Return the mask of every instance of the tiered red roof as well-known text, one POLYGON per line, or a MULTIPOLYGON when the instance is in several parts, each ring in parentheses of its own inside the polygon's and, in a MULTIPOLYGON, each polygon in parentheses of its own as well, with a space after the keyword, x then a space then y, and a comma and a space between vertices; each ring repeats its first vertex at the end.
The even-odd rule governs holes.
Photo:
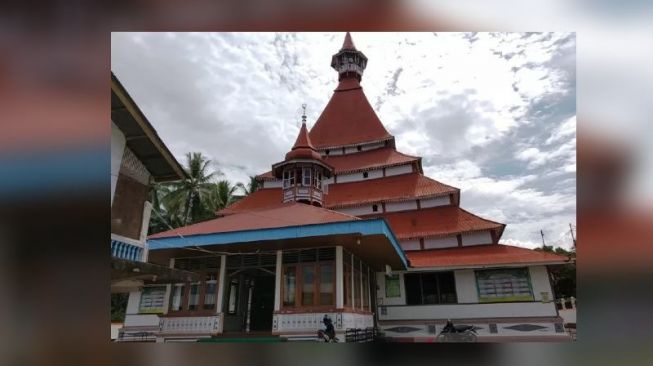
POLYGON ((393 138, 384 127, 366 97, 357 79, 343 79, 336 90, 322 113, 310 131, 310 137, 316 148, 326 148, 347 145, 353 145, 365 142, 381 141, 393 138))
POLYGON ((187 226, 151 235, 149 239, 178 236, 183 236, 248 230, 305 225, 344 221, 359 220, 357 217, 302 203, 291 203, 281 204, 277 199, 277 204, 266 208, 249 211, 245 211, 187 226))
MULTIPOLYGON (((458 197, 459 189, 444 184, 417 173, 412 173, 376 179, 372 182, 363 181, 330 185, 329 192, 325 197, 325 206, 331 209, 384 201, 399 201, 412 199, 442 196, 452 194, 458 197)), ((281 196, 281 188, 269 188, 256 191, 233 204, 219 213, 226 214, 264 208, 278 204, 281 196)))
POLYGON ((406 253, 411 267, 446 267, 479 266, 516 264, 551 264, 564 263, 569 261, 568 257, 561 255, 527 249, 518 247, 498 244, 500 245, 485 245, 456 248, 438 249, 418 251, 411 251, 406 253))
POLYGON ((444 184, 418 173, 412 173, 382 178, 372 181, 363 181, 338 184, 334 184, 329 187, 329 193, 326 197, 327 207, 331 208, 335 208, 379 202, 399 201, 411 199, 442 196, 451 194, 455 195, 459 195, 459 189, 444 184))
POLYGON ((440 206, 436 207, 418 210, 387 213, 377 215, 384 217, 394 232, 398 239, 406 239, 424 237, 435 237, 446 236, 454 234, 486 230, 497 230, 499 235, 497 237, 501 234, 505 225, 479 217, 468 212, 457 206, 440 206))
MULTIPOLYGON (((398 239, 409 239, 446 236, 488 230, 493 233, 493 242, 497 243, 506 225, 476 216, 458 207, 460 190, 426 177, 421 173, 421 158, 400 153, 394 149, 394 142, 382 148, 342 155, 315 156, 317 147, 322 150, 379 141, 388 141, 394 138, 384 127, 369 103, 357 79, 347 76, 342 78, 332 97, 310 132, 303 125, 292 151, 285 157, 289 159, 299 157, 317 159, 333 168, 336 175, 413 163, 416 168, 412 173, 355 182, 330 184, 323 202, 325 207, 335 209, 379 202, 401 201, 422 198, 453 195, 454 199, 451 205, 407 211, 374 214, 385 218, 398 239)), ((266 188, 257 191, 219 212, 224 218, 180 229, 180 234, 250 229, 276 226, 309 224, 331 220, 350 220, 353 216, 337 214, 331 211, 302 204, 282 205, 282 188, 266 188)), ((416 266, 428 266, 497 263, 515 263, 519 261, 531 261, 535 263, 546 255, 519 248, 491 244, 482 246, 420 251, 408 253, 416 266)), ((342 49, 355 49, 351 36, 347 34, 342 49)), ((261 180, 271 180, 276 179, 270 171, 257 177, 261 180)))

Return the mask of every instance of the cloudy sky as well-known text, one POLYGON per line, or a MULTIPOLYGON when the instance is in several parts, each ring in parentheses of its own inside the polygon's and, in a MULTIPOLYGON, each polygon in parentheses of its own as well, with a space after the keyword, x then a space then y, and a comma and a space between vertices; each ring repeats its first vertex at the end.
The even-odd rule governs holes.
MULTIPOLYGON (((424 172, 427 176, 462 189, 461 206, 484 217, 508 224, 501 242, 530 248, 542 245, 540 230, 544 231, 546 244, 570 248, 569 223, 576 225, 576 41, 573 33, 365 33, 352 32, 354 43, 369 59, 362 84, 367 97, 386 127, 396 138, 398 151, 423 157, 424 172)), ((337 73, 330 68, 330 57, 342 46, 343 33, 113 33, 112 39, 111 68, 181 163, 186 152, 198 150, 212 159, 214 169, 223 173, 227 180, 246 182, 248 175, 260 174, 282 158, 295 139, 301 118, 301 104, 306 102, 309 128, 314 123, 337 85, 337 73)))

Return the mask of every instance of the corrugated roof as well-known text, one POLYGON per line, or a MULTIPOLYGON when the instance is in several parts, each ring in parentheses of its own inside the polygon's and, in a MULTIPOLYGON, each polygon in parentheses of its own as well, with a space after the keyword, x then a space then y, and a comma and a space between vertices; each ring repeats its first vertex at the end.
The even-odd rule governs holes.
POLYGON ((438 207, 418 210, 389 213, 378 215, 386 219, 398 239, 405 239, 421 237, 435 237, 482 230, 497 229, 501 233, 505 225, 479 217, 468 212, 457 206, 442 206, 438 207))
POLYGON ((566 256, 543 252, 512 246, 497 244, 484 245, 455 248, 438 249, 407 252, 411 267, 444 267, 475 266, 517 264, 558 263, 563 263, 569 260, 566 256))
POLYGON ((397 201, 422 197, 447 195, 460 193, 458 189, 436 181, 418 173, 412 173, 376 179, 372 181, 364 181, 336 184, 329 185, 329 192, 326 196, 326 201, 327 207, 332 208, 349 206, 382 201, 397 201))
POLYGON ((366 97, 358 81, 354 79, 342 79, 330 100, 310 132, 310 138, 316 148, 323 148, 383 140, 388 139, 392 137, 382 124, 366 97))
POLYGON ((152 235, 148 239, 154 239, 158 238, 227 232, 271 228, 314 224, 343 221, 357 220, 357 217, 301 203, 276 204, 278 205, 256 210, 243 211, 226 216, 179 228, 152 235))

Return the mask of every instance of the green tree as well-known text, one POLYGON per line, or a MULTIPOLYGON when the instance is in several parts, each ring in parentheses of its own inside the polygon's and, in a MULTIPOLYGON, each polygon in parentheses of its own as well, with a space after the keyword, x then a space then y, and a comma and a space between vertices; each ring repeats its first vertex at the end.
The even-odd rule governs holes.
POLYGON ((243 185, 240 183, 234 185, 227 180, 221 180, 214 184, 211 190, 210 196, 207 202, 208 206, 208 210, 212 213, 219 210, 223 209, 227 207, 239 199, 240 197, 236 195, 237 190, 243 188, 243 185))
POLYGON ((247 196, 258 190, 260 187, 260 183, 256 178, 255 176, 250 176, 249 178, 250 180, 246 187, 240 183, 239 184, 242 188, 245 196, 247 196))
POLYGON ((171 183, 161 188, 162 197, 159 198, 161 202, 160 208, 162 207, 166 212, 175 214, 169 216, 170 220, 175 220, 174 216, 179 214, 179 219, 182 226, 207 218, 207 201, 208 201, 214 186, 213 179, 216 173, 208 171, 208 167, 211 161, 201 154, 201 153, 187 153, 187 167, 183 168, 187 171, 188 178, 180 181, 171 183))
POLYGON ((554 249, 553 246, 545 246, 542 248, 537 248, 534 250, 568 256, 571 260, 569 264, 550 266, 549 269, 549 273, 554 292, 557 298, 568 297, 572 296, 576 297, 576 266, 575 261, 576 255, 575 248, 572 248, 572 250, 568 251, 560 247, 554 249))

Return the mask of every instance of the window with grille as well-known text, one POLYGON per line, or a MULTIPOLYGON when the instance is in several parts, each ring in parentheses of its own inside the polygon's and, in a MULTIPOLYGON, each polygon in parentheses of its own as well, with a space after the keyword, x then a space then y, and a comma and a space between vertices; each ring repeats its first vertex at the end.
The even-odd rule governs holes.
POLYGON ((453 272, 439 272, 435 273, 408 273, 404 275, 405 288, 406 294, 406 301, 408 305, 445 304, 453 304, 457 303, 457 298, 455 286, 455 280, 453 272))

